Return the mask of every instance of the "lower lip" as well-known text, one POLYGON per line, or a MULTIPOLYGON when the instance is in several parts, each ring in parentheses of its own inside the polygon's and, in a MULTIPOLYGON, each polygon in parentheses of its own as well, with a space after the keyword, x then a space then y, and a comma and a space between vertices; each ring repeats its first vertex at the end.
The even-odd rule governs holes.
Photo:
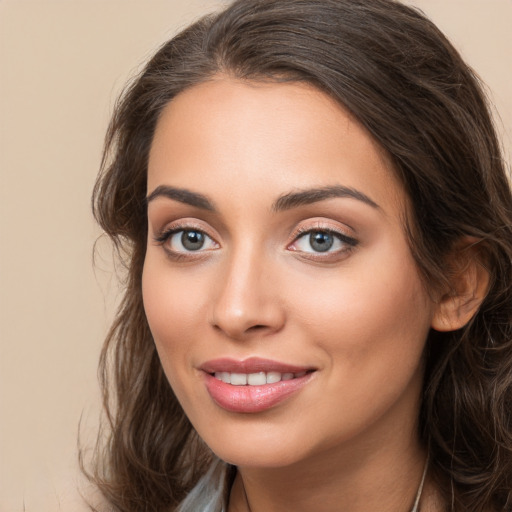
POLYGON ((250 386, 250 385, 237 386, 225 383, 206 372, 206 387, 213 400, 222 408, 230 412, 243 413, 258 413, 269 409, 289 398, 303 388, 311 379, 313 373, 308 373, 301 377, 270 384, 250 386))

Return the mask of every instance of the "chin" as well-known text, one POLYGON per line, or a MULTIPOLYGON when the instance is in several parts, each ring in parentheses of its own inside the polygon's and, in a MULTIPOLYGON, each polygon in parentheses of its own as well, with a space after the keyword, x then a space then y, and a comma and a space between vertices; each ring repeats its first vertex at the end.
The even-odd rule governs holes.
POLYGON ((291 432, 277 432, 269 426, 260 425, 255 433, 253 428, 238 431, 228 430, 222 433, 210 433, 202 438, 214 453, 221 459, 230 464, 241 467, 268 468, 277 468, 290 466, 308 458, 315 450, 315 446, 308 447, 304 441, 304 436, 291 432))
POLYGON ((241 447, 238 449, 227 448, 223 449, 222 447, 218 450, 213 450, 218 457, 228 463, 238 467, 255 468, 281 468, 290 466, 300 461, 303 458, 295 450, 291 453, 284 450, 277 451, 263 450, 258 446, 253 448, 241 447))

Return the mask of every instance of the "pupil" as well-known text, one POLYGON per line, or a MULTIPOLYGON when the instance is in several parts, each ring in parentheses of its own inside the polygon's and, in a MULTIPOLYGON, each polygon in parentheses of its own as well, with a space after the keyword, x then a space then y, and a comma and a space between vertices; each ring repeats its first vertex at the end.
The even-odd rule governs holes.
POLYGON ((334 241, 332 235, 328 233, 322 232, 315 232, 310 234, 310 244, 313 249, 318 252, 324 252, 328 250, 332 247, 334 241))
POLYGON ((201 232, 193 231, 184 231, 181 237, 181 241, 184 248, 191 251, 199 250, 204 244, 204 236, 201 232))

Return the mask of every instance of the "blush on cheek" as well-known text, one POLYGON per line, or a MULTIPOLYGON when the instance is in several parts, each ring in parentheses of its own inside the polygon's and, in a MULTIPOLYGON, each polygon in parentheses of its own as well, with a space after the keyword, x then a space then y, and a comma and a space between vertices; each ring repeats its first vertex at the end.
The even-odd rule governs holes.
POLYGON ((147 320, 163 365, 167 372, 170 367, 167 360, 185 357, 191 345, 190 339, 200 339, 197 331, 202 323, 198 320, 204 316, 199 312, 200 306, 195 288, 189 282, 185 285, 165 268, 161 268, 155 264, 154 259, 149 259, 145 265, 142 282, 143 301, 147 320))
POLYGON ((322 346, 330 352, 334 350, 342 356, 342 360, 361 369, 368 367, 371 361, 378 359, 389 361, 393 364, 407 354, 411 354, 413 362, 419 360, 429 329, 429 316, 423 313, 430 307, 419 279, 410 279, 416 274, 416 270, 409 261, 399 268, 397 261, 389 265, 393 271, 377 280, 374 273, 359 274, 357 280, 346 279, 342 284, 334 288, 327 283, 315 294, 304 295, 296 309, 309 311, 307 327, 322 346), (332 346, 332 340, 337 340, 336 344, 332 346))

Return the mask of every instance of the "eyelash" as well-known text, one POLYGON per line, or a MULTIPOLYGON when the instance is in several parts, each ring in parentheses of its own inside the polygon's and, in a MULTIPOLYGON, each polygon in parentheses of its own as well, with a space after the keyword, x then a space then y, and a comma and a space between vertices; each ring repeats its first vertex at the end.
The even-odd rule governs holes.
POLYGON ((344 245, 344 247, 335 251, 326 252, 314 251, 309 252, 301 251, 301 257, 312 260, 320 261, 333 260, 339 259, 341 255, 346 256, 358 245, 359 241, 354 238, 348 236, 340 231, 319 225, 314 227, 309 226, 299 228, 294 234, 294 241, 287 247, 290 248, 302 238, 308 235, 311 236, 313 233, 326 234, 330 235, 336 239, 344 245))
MULTIPOLYGON (((294 233, 292 243, 287 246, 287 249, 300 253, 301 257, 311 260, 322 261, 337 259, 342 255, 346 255, 350 252, 360 243, 355 239, 337 230, 319 225, 314 227, 301 227, 294 233), (296 249, 291 249, 299 240, 307 235, 311 236, 313 233, 326 234, 331 235, 345 246, 335 251, 330 251, 330 246, 325 252, 317 251, 300 251, 296 249)), ((154 238, 155 242, 163 247, 168 257, 176 261, 195 259, 204 255, 209 250, 187 251, 182 252, 169 249, 165 245, 173 236, 181 232, 195 232, 200 233, 216 243, 213 238, 202 229, 190 224, 183 224, 181 225, 175 225, 158 233, 154 238)))
POLYGON ((182 252, 169 249, 165 245, 173 236, 181 232, 193 232, 200 233, 212 241, 214 239, 206 233, 203 229, 190 224, 184 224, 182 225, 178 224, 162 231, 153 238, 155 242, 163 247, 168 257, 175 261, 188 260, 201 257, 205 251, 197 250, 199 251, 186 251, 182 252))

